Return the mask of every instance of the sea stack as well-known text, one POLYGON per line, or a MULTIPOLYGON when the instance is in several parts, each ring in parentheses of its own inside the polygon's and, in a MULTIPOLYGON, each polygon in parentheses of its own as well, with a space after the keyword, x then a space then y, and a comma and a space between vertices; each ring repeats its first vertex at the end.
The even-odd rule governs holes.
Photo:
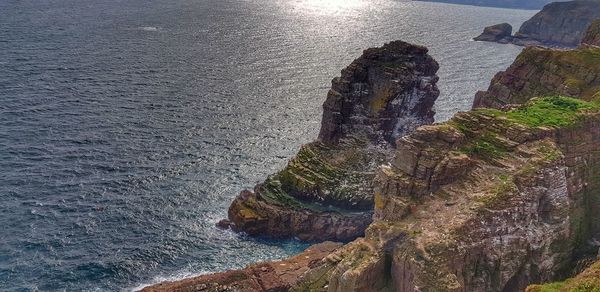
POLYGON ((486 41, 502 43, 510 43, 522 46, 539 46, 552 47, 573 48, 578 46, 582 41, 587 29, 595 19, 600 18, 600 0, 578 0, 566 2, 556 2, 548 4, 539 12, 530 19, 523 23, 519 30, 512 36, 506 34, 508 30, 507 24, 502 24, 486 27, 482 35, 478 36, 475 40, 480 41, 486 41))
POLYGON ((242 231, 252 235, 263 235, 275 237, 295 237, 305 240, 329 240, 348 241, 364 234, 364 230, 371 222, 373 203, 373 181, 377 166, 387 160, 393 151, 395 140, 422 125, 433 123, 433 104, 440 93, 436 85, 438 65, 425 47, 410 44, 400 41, 393 41, 381 47, 364 50, 363 55, 341 72, 341 76, 334 78, 323 108, 322 124, 318 141, 302 146, 298 154, 290 161, 285 169, 269 177, 251 191, 243 191, 230 206, 227 221, 221 222, 220 226, 229 226, 236 231, 242 231))
POLYGON ((503 43, 510 43, 512 40, 512 26, 507 23, 504 23, 486 27, 481 35, 473 39, 476 41, 483 41, 503 43))

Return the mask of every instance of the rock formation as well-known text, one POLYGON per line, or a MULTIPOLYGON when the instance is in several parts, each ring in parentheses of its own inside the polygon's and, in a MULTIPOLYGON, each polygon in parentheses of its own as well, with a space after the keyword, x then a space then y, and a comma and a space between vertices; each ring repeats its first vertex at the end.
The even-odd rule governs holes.
POLYGON ((600 54, 597 48, 583 47, 573 50, 557 50, 538 47, 527 47, 507 70, 499 73, 493 78, 487 91, 477 92, 473 106, 475 108, 484 107, 499 108, 508 104, 520 104, 535 96, 562 95, 577 97, 587 100, 594 98, 600 88, 600 54))
POLYGON ((518 32, 513 36, 503 36, 499 41, 487 36, 484 30, 483 38, 475 40, 490 41, 504 43, 512 43, 516 45, 529 46, 534 45, 552 47, 566 47, 570 48, 578 46, 581 42, 588 28, 594 20, 600 18, 600 0, 577 0, 568 2, 556 2, 546 5, 542 10, 527 21, 523 23, 518 32))
POLYGON ((376 178, 375 220, 366 232, 366 236, 347 245, 327 258, 332 261, 327 291, 508 291, 521 291, 530 283, 551 280, 570 268, 575 260, 598 247, 589 245, 589 240, 600 235, 597 223, 600 218, 595 210, 600 209, 599 184, 596 178, 600 173, 600 155, 592 153, 600 146, 600 109, 594 104, 567 98, 552 97, 533 100, 526 105, 506 112, 498 110, 480 110, 459 114, 447 123, 422 127, 399 141, 395 159, 389 165, 382 167, 376 178))
POLYGON ((512 40, 512 26, 507 23, 504 23, 486 27, 481 35, 473 39, 476 41, 484 41, 504 43, 510 43, 512 40))
POLYGON ((177 281, 163 282, 156 285, 149 286, 141 290, 145 292, 178 291, 195 291, 214 292, 231 291, 260 292, 267 291, 271 292, 282 291, 287 291, 297 282, 300 277, 310 269, 316 269, 324 264, 322 259, 341 246, 339 243, 325 242, 310 247, 300 254, 285 260, 272 262, 268 262, 251 265, 241 270, 236 270, 213 274, 199 276, 187 279, 177 281))
POLYGON ((591 24, 586 33, 582 41, 582 45, 593 46, 600 46, 600 19, 597 19, 591 24))
MULTIPOLYGON (((353 117, 373 102, 364 102, 362 107, 340 104, 336 100, 359 102, 363 99, 336 98, 325 109, 347 109, 323 119, 326 131, 320 137, 320 145, 339 145, 353 133, 370 141, 388 141, 396 136, 392 155, 384 155, 387 162, 378 168, 373 181, 373 221, 361 237, 333 251, 322 259, 301 265, 302 273, 292 273, 290 280, 281 281, 261 276, 259 270, 248 268, 239 279, 258 283, 267 291, 323 291, 334 292, 407 291, 499 292, 522 291, 532 283, 543 283, 567 278, 597 255, 600 241, 600 109, 598 80, 600 48, 592 45, 569 51, 527 48, 509 69, 517 86, 500 78, 501 88, 492 83, 490 93, 501 92, 503 99, 483 98, 480 102, 489 102, 490 108, 481 108, 458 114, 446 123, 422 126, 406 135, 395 135, 386 122, 365 120, 360 124, 343 116, 353 117), (572 97, 557 96, 564 90, 563 76, 567 76, 579 82, 572 97), (267 290, 261 281, 283 284, 267 290), (388 131, 372 131, 378 127, 388 131)), ((590 287, 597 290, 600 278, 596 264, 580 275, 555 286, 529 286, 530 291, 551 291, 547 287, 590 287)), ((228 273, 197 279, 193 287, 208 287, 214 283, 231 283, 228 273)), ((254 216, 261 189, 253 193, 243 193, 243 204, 253 207, 248 216, 254 216)), ((334 88, 332 96, 345 92, 334 88)), ((275 275, 284 275, 273 267, 275 275)))
POLYGON ((267 235, 277 237, 297 237, 303 240, 335 240, 348 241, 362 235, 371 220, 373 201, 372 183, 376 167, 385 161, 392 152, 395 139, 414 130, 418 126, 434 122, 432 106, 439 93, 436 86, 438 65, 427 53, 427 48, 396 41, 379 48, 366 49, 362 56, 341 72, 341 76, 333 79, 331 89, 323 106, 324 113, 318 141, 303 146, 295 157, 288 164, 286 168, 255 187, 254 192, 244 191, 234 200, 229 209, 229 220, 221 222, 219 226, 230 226, 233 230, 246 232, 252 235, 267 235))
POLYGON ((600 260, 575 277, 564 281, 541 285, 532 285, 526 289, 526 292, 568 292, 572 291, 583 292, 595 292, 600 290, 600 260))

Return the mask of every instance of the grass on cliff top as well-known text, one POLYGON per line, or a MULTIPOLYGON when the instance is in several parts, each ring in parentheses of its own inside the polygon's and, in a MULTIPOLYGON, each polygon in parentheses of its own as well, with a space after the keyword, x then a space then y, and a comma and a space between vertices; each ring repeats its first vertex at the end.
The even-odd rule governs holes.
POLYGON ((592 102, 588 102, 574 98, 559 96, 552 96, 533 99, 523 107, 506 112, 490 109, 483 110, 491 114, 496 117, 505 117, 511 120, 531 127, 550 126, 563 127, 575 124, 583 111, 588 110, 600 109, 600 102, 596 101, 592 102))
POLYGON ((566 281, 549 283, 541 285, 533 285, 527 288, 526 292, 600 292, 600 262, 597 262, 576 277, 565 280, 566 281))

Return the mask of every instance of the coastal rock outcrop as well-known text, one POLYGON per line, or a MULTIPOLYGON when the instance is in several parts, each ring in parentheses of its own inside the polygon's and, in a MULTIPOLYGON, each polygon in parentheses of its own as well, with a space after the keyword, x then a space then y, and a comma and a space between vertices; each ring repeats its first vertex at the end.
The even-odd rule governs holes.
POLYGON ((321 260, 341 246, 339 243, 328 242, 324 242, 310 247, 298 255, 281 261, 268 262, 251 265, 241 270, 235 270, 212 274, 199 276, 182 280, 165 282, 143 288, 141 291, 148 292, 175 291, 195 291, 212 292, 233 291, 256 292, 272 292, 287 291, 297 282, 300 277, 310 269, 317 269, 325 263, 321 260))
POLYGON ((595 19, 600 18, 600 0, 577 0, 566 2, 556 2, 548 4, 538 13, 522 24, 519 30, 512 36, 508 35, 504 35, 500 38, 496 39, 490 33, 486 33, 487 27, 481 37, 474 38, 475 40, 496 42, 503 43, 511 43, 516 45, 527 46, 565 47, 570 48, 578 46, 582 41, 587 29, 595 19))
POLYGON ((582 41, 582 45, 593 46, 600 46, 600 19, 597 19, 590 25, 582 41))
POLYGON ((472 108, 500 108, 509 104, 520 104, 535 96, 562 95, 577 97, 587 100, 597 97, 597 93, 600 89, 600 51, 596 48, 583 46, 573 50, 560 50, 537 47, 531 47, 525 48, 508 69, 495 75, 487 91, 481 91, 476 94, 472 108))
POLYGON ((341 72, 341 76, 333 79, 331 89, 323 106, 323 119, 318 141, 303 146, 295 157, 291 159, 285 169, 271 176, 255 187, 253 192, 243 191, 230 206, 227 221, 220 222, 220 226, 229 226, 236 231, 243 231, 253 235, 266 235, 276 237, 297 237, 303 240, 335 240, 348 241, 362 235, 371 220, 373 201, 373 180, 376 168, 391 155, 395 139, 412 131, 419 126, 433 122, 433 104, 439 93, 436 85, 438 64, 427 52, 426 48, 399 41, 395 41, 380 47, 365 50, 362 56, 341 72))
POLYGON ((506 43, 510 43, 512 39, 512 26, 507 23, 498 24, 486 27, 481 35, 473 39, 476 41, 484 41, 493 42, 506 43))
POLYGON ((394 161, 381 168, 376 178, 375 199, 375 220, 366 231, 366 235, 339 249, 327 258, 331 263, 327 289, 311 291, 499 291, 522 291, 530 283, 549 281, 568 271, 578 259, 595 254, 598 248, 594 243, 600 234, 598 209, 600 205, 600 185, 596 178, 600 173, 600 156, 594 150, 600 147, 600 110, 596 104, 562 97, 532 99, 528 104, 505 111, 488 109, 459 114, 447 123, 421 127, 415 132, 399 140, 394 161))
POLYGON ((588 292, 586 291, 594 292, 600 290, 600 259, 587 269, 575 277, 564 281, 541 285, 532 285, 527 288, 525 292, 566 292, 575 291, 588 292))

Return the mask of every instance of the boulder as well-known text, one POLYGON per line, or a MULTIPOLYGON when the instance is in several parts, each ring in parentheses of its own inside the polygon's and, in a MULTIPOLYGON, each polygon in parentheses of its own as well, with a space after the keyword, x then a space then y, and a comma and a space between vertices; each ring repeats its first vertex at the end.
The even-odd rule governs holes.
POLYGON ((509 43, 512 39, 512 26, 507 23, 504 23, 486 27, 481 35, 473 39, 476 41, 486 41, 490 42, 509 43))

